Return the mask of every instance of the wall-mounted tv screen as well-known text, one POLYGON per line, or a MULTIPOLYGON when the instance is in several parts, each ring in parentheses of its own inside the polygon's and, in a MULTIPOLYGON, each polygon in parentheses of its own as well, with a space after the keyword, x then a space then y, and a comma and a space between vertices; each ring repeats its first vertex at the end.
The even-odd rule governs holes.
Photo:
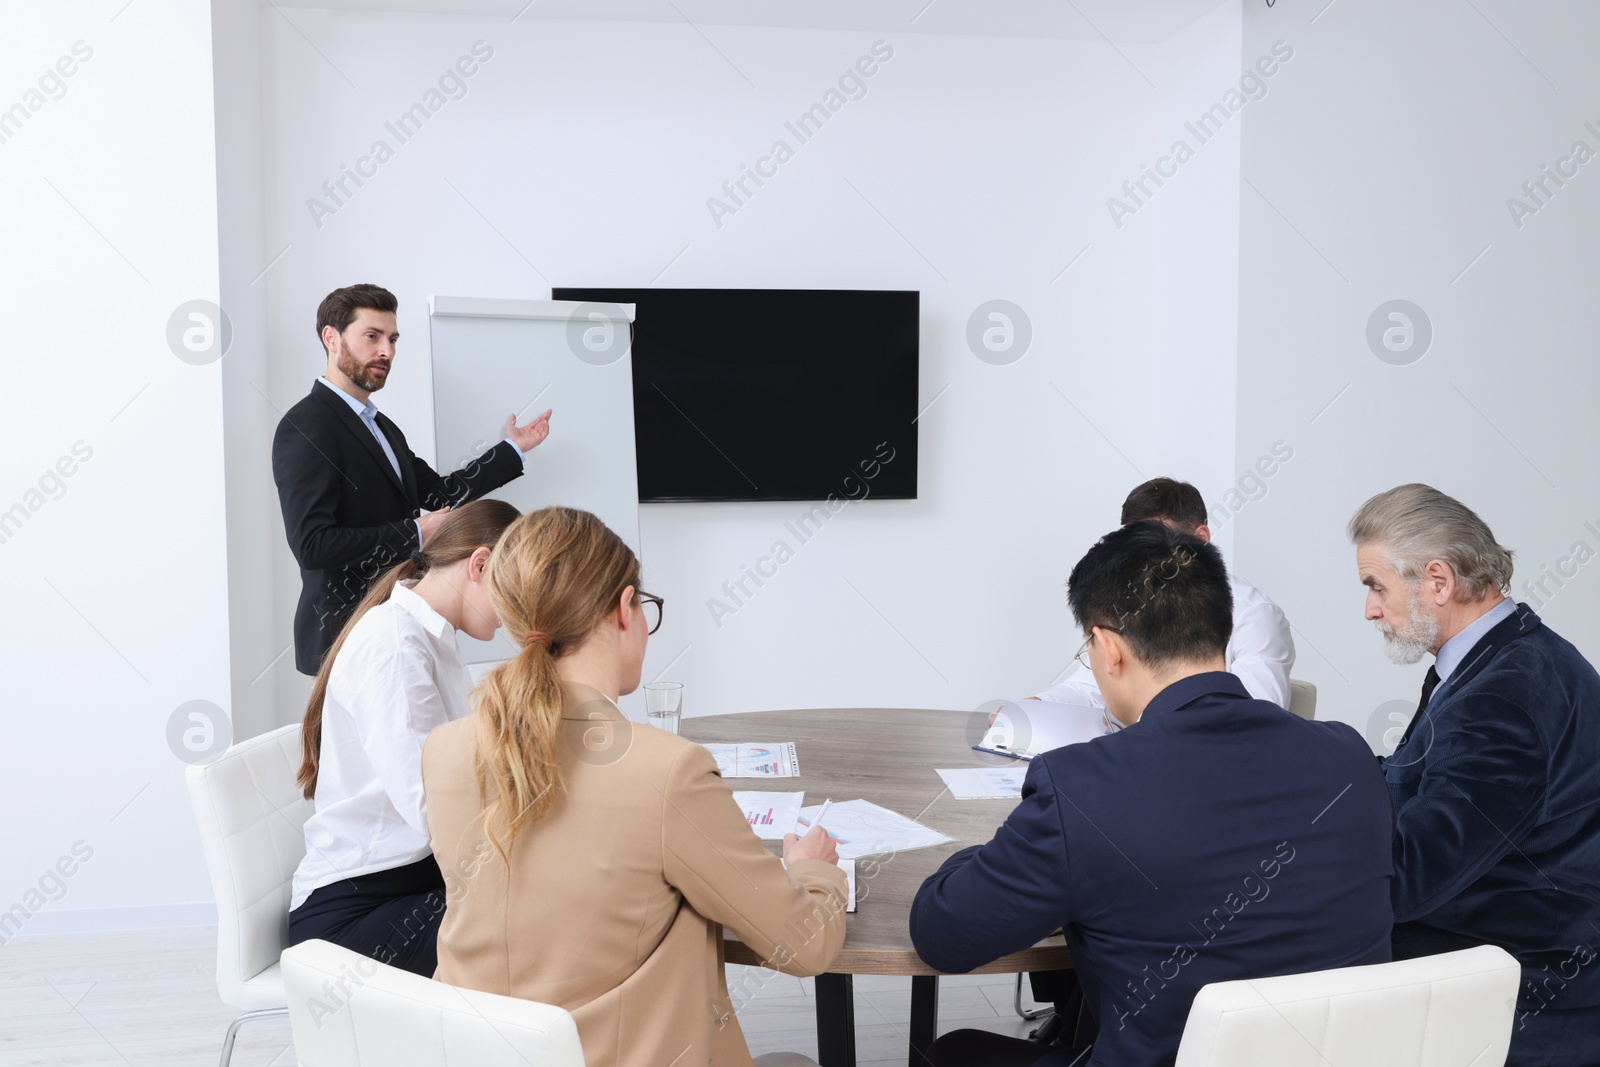
POLYGON ((641 502, 803 500, 917 497, 918 291, 595 288, 564 287, 552 289, 553 299, 637 306, 631 350, 639 496, 641 502))

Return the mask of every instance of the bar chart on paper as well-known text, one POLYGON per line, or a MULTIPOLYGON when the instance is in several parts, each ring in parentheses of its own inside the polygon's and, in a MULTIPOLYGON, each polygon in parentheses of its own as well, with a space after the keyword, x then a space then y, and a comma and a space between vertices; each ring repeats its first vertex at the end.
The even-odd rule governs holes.
POLYGON ((804 796, 802 792, 733 791, 733 797, 753 831, 763 840, 782 840, 786 834, 795 830, 804 796))

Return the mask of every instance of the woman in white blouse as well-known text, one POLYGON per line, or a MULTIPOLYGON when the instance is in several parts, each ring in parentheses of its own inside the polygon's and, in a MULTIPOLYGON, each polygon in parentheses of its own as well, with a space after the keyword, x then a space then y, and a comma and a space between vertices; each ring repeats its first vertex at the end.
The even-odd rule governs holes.
POLYGON ((428 840, 421 772, 422 744, 432 728, 468 715, 471 679, 457 646, 457 630, 484 641, 493 637, 499 623, 488 594, 486 572, 493 544, 520 513, 503 500, 483 499, 460 507, 445 518, 418 551, 376 580, 325 657, 308 702, 303 731, 303 760, 298 779, 316 810, 304 825, 307 851, 295 874, 289 919, 290 943, 320 938, 427 977, 435 971, 437 930, 445 908, 445 885, 428 840))

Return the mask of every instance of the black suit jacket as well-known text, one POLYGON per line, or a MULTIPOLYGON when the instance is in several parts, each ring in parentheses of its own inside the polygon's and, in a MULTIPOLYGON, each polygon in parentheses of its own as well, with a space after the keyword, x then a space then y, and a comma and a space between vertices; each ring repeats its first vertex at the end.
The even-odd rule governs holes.
POLYGON ((411 452, 400 429, 380 412, 375 418, 397 458, 403 477, 398 478, 378 442, 352 408, 326 385, 316 381, 309 395, 294 405, 277 424, 271 459, 288 541, 301 570, 302 588, 294 620, 295 667, 304 674, 316 674, 323 656, 374 578, 407 557, 420 544, 413 519, 422 511, 460 505, 505 484, 523 473, 521 451, 505 440, 450 475, 441 476, 411 452))

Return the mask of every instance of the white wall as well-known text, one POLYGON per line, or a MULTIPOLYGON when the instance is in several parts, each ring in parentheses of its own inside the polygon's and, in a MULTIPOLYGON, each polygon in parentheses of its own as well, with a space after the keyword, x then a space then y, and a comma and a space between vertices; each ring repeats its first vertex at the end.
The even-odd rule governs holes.
POLYGON ((0 302, 0 349, 6 353, 0 449, 0 506, 16 524, 0 534, 0 601, 8 606, 3 645, 6 739, 0 750, 0 806, 7 814, 6 848, 0 858, 0 938, 47 930, 69 910, 153 907, 140 922, 195 916, 179 904, 209 896, 178 757, 167 745, 168 717, 190 699, 230 703, 220 368, 183 363, 167 345, 168 316, 192 299, 219 300, 210 21, 203 0, 157 4, 8 5, 0 35, 1 109, 20 103, 27 113, 0 144, 0 302), (27 95, 81 41, 73 75, 27 95))
POLYGON ((287 552, 271 469, 270 445, 280 410, 275 410, 266 396, 274 358, 265 345, 266 278, 280 249, 266 247, 264 234, 262 24, 269 17, 253 0, 212 0, 216 112, 219 260, 222 303, 234 327, 234 344, 222 363, 227 496, 230 665, 233 720, 238 737, 248 737, 297 719, 304 709, 300 686, 283 683, 293 672, 293 653, 287 623, 275 610, 277 570, 267 562, 287 552))
MULTIPOLYGON (((1600 225, 1600 163, 1589 163, 1519 229, 1506 202, 1580 140, 1599 152, 1598 72, 1587 49, 1600 33, 1600 13, 1585 5, 1456 4, 1423 0, 1401 5, 1366 4, 1246 6, 1244 55, 1259 55, 1284 38, 1296 52, 1265 99, 1246 116, 1243 168, 1237 466, 1242 470, 1280 439, 1295 452, 1237 519, 1239 564, 1282 603, 1297 628, 1301 675, 1320 685, 1319 715, 1365 728, 1386 701, 1415 702, 1424 666, 1393 668, 1368 623, 1344 523, 1367 496, 1402 482, 1424 481, 1465 501, 1517 552, 1516 597, 1530 600, 1524 581, 1572 556, 1577 542, 1599 553, 1600 473, 1586 444, 1599 379, 1592 319, 1595 244, 1600 225), (1366 323, 1379 304, 1398 297, 1419 304, 1433 324, 1433 345, 1418 362, 1402 366, 1381 362, 1367 346, 1366 323)), ((1593 659, 1600 651, 1600 567, 1568 561, 1565 588, 1549 583, 1543 617, 1593 659)))
POLYGON ((1138 225, 1156 225, 1161 235, 1159 266, 1160 361, 1158 378, 1142 390, 1151 400, 1141 405, 1157 436, 1159 465, 1130 480, 1128 487, 1145 477, 1170 476, 1195 483, 1213 509, 1212 537, 1227 557, 1231 555, 1233 527, 1216 505, 1237 476, 1231 461, 1234 452, 1238 286, 1238 208, 1240 132, 1256 102, 1239 92, 1241 15, 1239 3, 1221 3, 1206 16, 1162 44, 1155 73, 1164 95, 1158 128, 1130 181, 1155 173, 1136 192, 1146 199, 1141 207, 1122 191, 1115 213, 1123 231, 1138 225), (1204 126, 1195 124, 1220 102, 1222 109, 1204 126))
MULTIPOLYGON (((399 359, 393 384, 377 398, 425 455, 431 453, 425 303, 429 293, 538 298, 555 285, 919 288, 923 306, 919 500, 851 504, 805 545, 783 528, 807 510, 800 504, 650 505, 641 510, 647 580, 669 603, 646 670, 686 682, 689 714, 796 706, 883 705, 959 708, 1044 686, 1065 669, 1076 643, 1065 608, 1064 576, 1094 537, 1115 525, 1121 498, 1142 475, 1172 468, 1226 477, 1233 463, 1229 418, 1191 419, 1181 432, 1153 432, 1173 387, 1232 403, 1232 298, 1230 214, 1184 226, 1175 249, 1154 214, 1117 229, 1104 201, 1167 141, 1175 119, 1237 77, 1238 9, 1227 6, 1191 30, 1178 51, 1082 42, 765 29, 524 20, 292 10, 268 18, 268 243, 291 250, 267 278, 273 403, 284 408, 307 390, 322 363, 310 326, 317 301, 335 285, 377 280, 401 296, 399 359), (1021 305, 1033 325, 1033 344, 1021 360, 1003 367, 978 360, 965 341, 968 316, 996 297, 1021 305), (811 142, 799 145, 784 129, 881 38, 894 54, 811 142), (480 39, 494 54, 407 144, 384 129, 480 39), (705 203, 780 138, 791 140, 796 156, 719 228, 705 203), (396 153, 318 228, 305 202, 382 138, 396 153), (707 603, 783 538, 796 556, 718 627, 707 603), (1194 332, 1204 333, 1204 374, 1182 367, 1194 332), (1158 393, 1155 405, 1125 401, 1130 382, 1158 393), (1191 267, 1213 273, 1203 284, 1184 279, 1191 267), (1198 437, 1213 458, 1190 462, 1198 437), (1162 316, 1163 287, 1178 310, 1162 316), (1169 86, 1162 63, 1183 74, 1169 86)), ((1190 164, 1162 211, 1230 187, 1237 142, 1190 164)), ((276 556, 280 626, 285 626, 298 582, 284 551, 276 556)))

